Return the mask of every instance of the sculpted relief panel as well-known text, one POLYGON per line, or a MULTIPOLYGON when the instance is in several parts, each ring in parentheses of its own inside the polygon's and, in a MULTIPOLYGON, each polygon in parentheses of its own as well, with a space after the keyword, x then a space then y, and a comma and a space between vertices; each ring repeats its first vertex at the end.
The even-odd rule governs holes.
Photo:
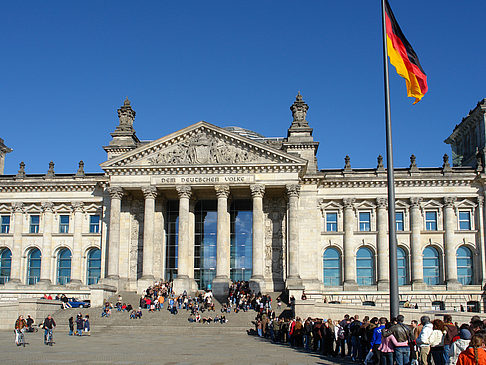
POLYGON ((265 278, 272 278, 273 282, 283 282, 285 278, 285 272, 286 252, 285 248, 286 236, 286 213, 286 201, 282 198, 265 198, 263 204, 265 219, 265 278))
POLYGON ((187 136, 184 140, 148 157, 139 163, 146 165, 175 165, 208 164, 236 164, 258 162, 274 162, 268 157, 262 156, 256 151, 251 150, 248 146, 242 145, 232 144, 230 140, 221 138, 204 130, 199 130, 192 134, 187 136))

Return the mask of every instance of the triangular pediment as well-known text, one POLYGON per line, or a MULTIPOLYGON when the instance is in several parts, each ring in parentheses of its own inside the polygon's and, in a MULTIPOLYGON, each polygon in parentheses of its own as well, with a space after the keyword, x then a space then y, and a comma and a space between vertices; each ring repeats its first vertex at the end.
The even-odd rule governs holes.
POLYGON ((300 158, 252 140, 205 122, 199 122, 186 128, 159 139, 143 145, 131 151, 105 162, 100 165, 103 169, 108 170, 119 168, 158 168, 180 166, 203 166, 216 165, 241 166, 284 165, 305 166, 306 161, 300 158))

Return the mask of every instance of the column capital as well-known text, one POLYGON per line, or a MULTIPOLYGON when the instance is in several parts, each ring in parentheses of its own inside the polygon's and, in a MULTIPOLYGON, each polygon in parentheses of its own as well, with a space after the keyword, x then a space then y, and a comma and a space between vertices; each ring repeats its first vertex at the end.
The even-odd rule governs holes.
POLYGON ((177 185, 176 188, 179 198, 190 198, 192 193, 191 188, 191 186, 187 185, 177 185))
POLYGON ((230 194, 230 189, 228 185, 216 185, 215 188, 216 194, 218 198, 228 198, 230 194))
POLYGON ((21 202, 15 202, 11 204, 11 208, 13 213, 22 213, 24 212, 23 203, 21 202))
POLYGON ((377 205, 378 209, 386 209, 388 204, 388 199, 386 198, 381 197, 376 199, 377 203, 377 205))
POLYGON ((479 206, 481 206, 482 207, 484 203, 484 197, 480 195, 477 197, 477 199, 479 206))
POLYGON ((420 208, 422 200, 422 198, 418 197, 412 197, 411 199, 410 197, 410 202, 412 207, 419 208, 420 208))
POLYGON ((112 199, 119 199, 121 200, 124 194, 123 188, 116 186, 112 187, 110 187, 108 188, 108 192, 110 195, 112 199))
POLYGON ((158 193, 156 187, 152 186, 147 186, 142 188, 142 191, 145 199, 154 199, 156 198, 158 193))
POLYGON ((290 197, 299 197, 301 186, 298 184, 287 184, 286 187, 287 195, 290 197))
POLYGON ((48 212, 52 213, 54 209, 54 205, 53 203, 48 201, 49 202, 42 202, 41 204, 41 208, 44 213, 48 212))
POLYGON ((81 213, 84 212, 84 203, 82 202, 71 202, 71 207, 74 213, 79 212, 81 213))
POLYGON ((354 208, 354 204, 356 199, 354 198, 343 198, 343 204, 345 209, 354 208))
POLYGON ((455 204, 456 198, 454 197, 444 197, 444 203, 446 207, 450 207, 453 208, 454 206, 454 202, 455 204))
POLYGON ((250 185, 250 189, 252 197, 255 198, 263 198, 265 191, 265 185, 261 184, 252 184, 254 185, 250 185))

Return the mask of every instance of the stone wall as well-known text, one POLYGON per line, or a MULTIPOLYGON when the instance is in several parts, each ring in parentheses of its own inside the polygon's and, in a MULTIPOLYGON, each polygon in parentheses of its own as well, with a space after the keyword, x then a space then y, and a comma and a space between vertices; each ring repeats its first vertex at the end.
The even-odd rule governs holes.
POLYGON ((60 301, 40 299, 30 298, 16 300, 15 301, 0 303, 0 330, 13 330, 15 322, 19 315, 23 315, 26 319, 28 314, 34 319, 34 323, 37 324, 41 323, 48 314, 52 314, 63 307, 60 301))

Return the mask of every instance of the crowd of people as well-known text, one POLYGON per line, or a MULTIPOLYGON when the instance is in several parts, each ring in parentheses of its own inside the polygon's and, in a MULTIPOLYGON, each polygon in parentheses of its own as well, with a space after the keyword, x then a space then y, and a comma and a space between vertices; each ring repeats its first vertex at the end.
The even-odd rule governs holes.
POLYGON ((69 327, 69 336, 73 336, 73 335, 77 336, 90 335, 90 326, 89 315, 84 316, 80 313, 76 316, 76 320, 75 321, 73 317, 70 317, 68 321, 69 327), (76 325, 76 329, 75 331, 75 327, 76 325))
POLYGON ((392 365, 407 365, 411 364, 428 365, 486 365, 486 323, 477 316, 472 317, 470 322, 462 324, 453 323, 451 315, 446 315, 441 319, 432 320, 427 316, 421 316, 420 321, 412 320, 410 324, 404 324, 404 317, 400 315, 390 321, 386 318, 366 317, 361 321, 358 315, 353 317, 346 315, 340 320, 309 318, 303 320, 298 317, 294 318, 276 317, 272 311, 265 311, 258 314, 255 320, 255 334, 269 339, 275 343, 280 343, 329 356, 349 357, 353 362, 365 364, 392 365))

